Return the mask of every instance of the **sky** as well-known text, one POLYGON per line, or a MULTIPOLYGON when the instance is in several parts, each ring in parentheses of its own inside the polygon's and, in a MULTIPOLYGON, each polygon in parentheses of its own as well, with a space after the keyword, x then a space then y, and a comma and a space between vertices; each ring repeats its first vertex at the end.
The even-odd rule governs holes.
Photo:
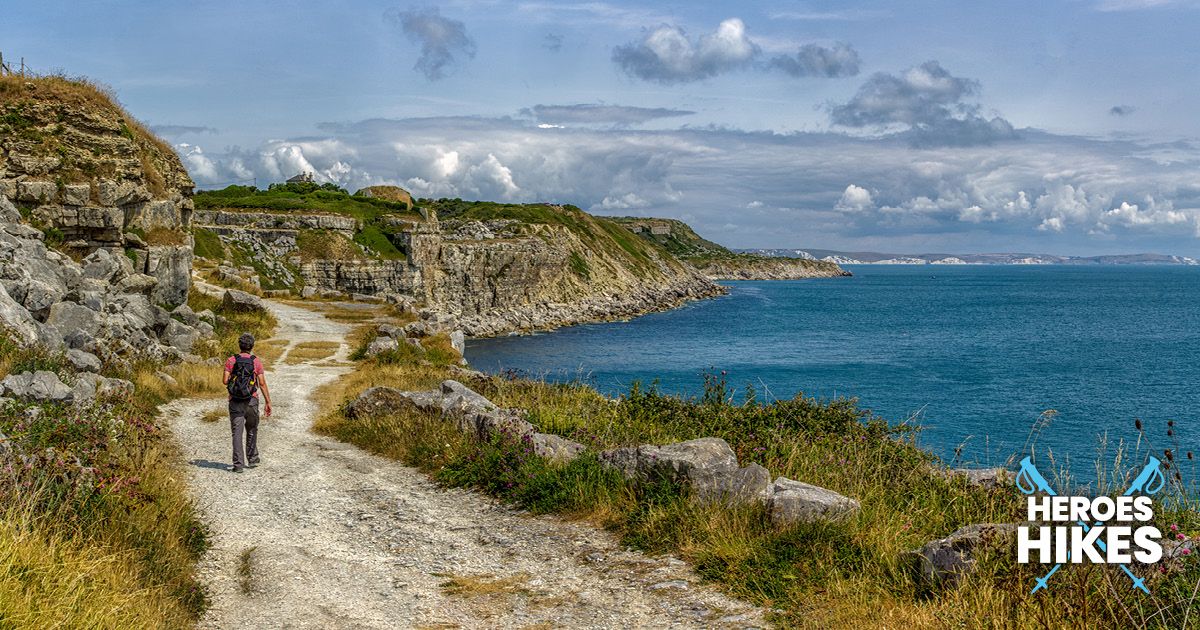
POLYGON ((127 109, 175 145, 200 189, 237 183, 264 186, 304 171, 352 190, 372 184, 398 184, 419 196, 574 204, 596 214, 678 217, 725 246, 954 253, 1023 252, 1080 255, 1156 252, 1200 257, 1200 44, 1200 2, 1192 0, 1042 0, 1035 2, 612 2, 452 0, 431 4, 329 0, 320 3, 225 1, 11 0, 0 18, 0 50, 9 61, 22 57, 36 71, 86 76, 111 86, 127 109))

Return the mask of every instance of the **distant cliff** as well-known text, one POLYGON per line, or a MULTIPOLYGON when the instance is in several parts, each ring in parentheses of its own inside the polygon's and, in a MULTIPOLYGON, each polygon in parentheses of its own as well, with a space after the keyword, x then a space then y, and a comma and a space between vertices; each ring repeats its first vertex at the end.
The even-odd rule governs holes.
POLYGON ((306 295, 357 293, 415 300, 456 318, 462 330, 477 337, 639 315, 722 293, 723 289, 660 246, 635 237, 621 225, 570 206, 541 204, 521 205, 454 200, 420 200, 416 210, 375 188, 372 195, 354 195, 313 184, 291 184, 262 191, 239 187, 197 195, 197 223, 200 239, 213 245, 200 248, 200 255, 221 262, 217 272, 228 278, 251 277, 265 289, 287 289, 306 295))
POLYGON ((852 275, 841 268, 835 262, 798 258, 787 258, 735 252, 700 236, 688 225, 679 220, 655 218, 617 217, 612 219, 643 239, 661 246, 675 256, 693 266, 707 277, 714 280, 779 280, 847 276, 852 275))

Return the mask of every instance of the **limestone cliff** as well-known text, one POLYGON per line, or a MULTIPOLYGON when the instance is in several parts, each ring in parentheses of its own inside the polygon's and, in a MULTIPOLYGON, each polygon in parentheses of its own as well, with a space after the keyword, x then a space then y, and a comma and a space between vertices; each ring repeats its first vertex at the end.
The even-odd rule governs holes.
POLYGON ((103 248, 133 261, 134 271, 154 277, 158 283, 150 296, 153 302, 174 307, 186 299, 192 256, 191 238, 187 231, 191 223, 193 183, 174 151, 129 116, 103 89, 85 81, 53 77, 33 79, 8 75, 0 78, 0 195, 14 202, 25 220, 43 231, 49 244, 78 259, 103 248))
POLYGON ((457 318, 461 328, 471 335, 491 335, 633 316, 720 293, 724 290, 658 246, 637 239, 620 225, 572 207, 542 204, 511 205, 453 200, 423 200, 415 213, 403 201, 362 194, 338 196, 312 186, 285 185, 265 191, 227 190, 199 195, 198 234, 210 234, 221 240, 219 277, 236 277, 248 269, 262 288, 289 287, 305 295, 352 293, 410 299, 457 318))

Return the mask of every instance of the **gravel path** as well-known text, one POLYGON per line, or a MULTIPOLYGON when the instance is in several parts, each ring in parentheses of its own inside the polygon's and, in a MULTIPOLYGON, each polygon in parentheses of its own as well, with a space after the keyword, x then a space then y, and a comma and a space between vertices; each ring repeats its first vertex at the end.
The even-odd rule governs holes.
MULTIPOLYGON (((261 424, 259 442, 263 465, 237 476, 229 472, 230 436, 228 421, 201 422, 206 411, 224 408, 224 400, 181 400, 164 408, 185 457, 192 492, 213 531, 213 547, 199 567, 211 594, 211 608, 199 625, 206 628, 467 628, 490 627, 520 628, 741 627, 763 625, 760 611, 700 584, 683 561, 624 550, 610 534, 587 525, 521 514, 479 493, 441 488, 416 470, 309 431, 316 409, 308 393, 348 370, 318 363, 266 366, 276 414, 261 424)), ((348 328, 311 311, 269 302, 281 322, 277 336, 290 342, 343 340, 348 328)), ((335 359, 344 359, 349 350, 344 342, 335 359)))

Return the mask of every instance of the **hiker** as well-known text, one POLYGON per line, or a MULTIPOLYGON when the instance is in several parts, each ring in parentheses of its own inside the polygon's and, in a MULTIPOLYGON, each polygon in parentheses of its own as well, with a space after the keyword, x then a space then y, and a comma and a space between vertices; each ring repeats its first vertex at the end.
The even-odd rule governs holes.
POLYGON ((254 467, 260 463, 257 445, 257 430, 259 422, 258 389, 262 391, 265 402, 265 414, 268 418, 272 413, 271 398, 264 374, 264 368, 260 359, 250 353, 256 340, 250 333, 243 333, 238 340, 240 353, 232 356, 226 361, 223 380, 229 393, 229 410, 233 444, 233 473, 242 473, 245 466, 254 467), (242 436, 245 431, 245 443, 243 447, 242 436))

